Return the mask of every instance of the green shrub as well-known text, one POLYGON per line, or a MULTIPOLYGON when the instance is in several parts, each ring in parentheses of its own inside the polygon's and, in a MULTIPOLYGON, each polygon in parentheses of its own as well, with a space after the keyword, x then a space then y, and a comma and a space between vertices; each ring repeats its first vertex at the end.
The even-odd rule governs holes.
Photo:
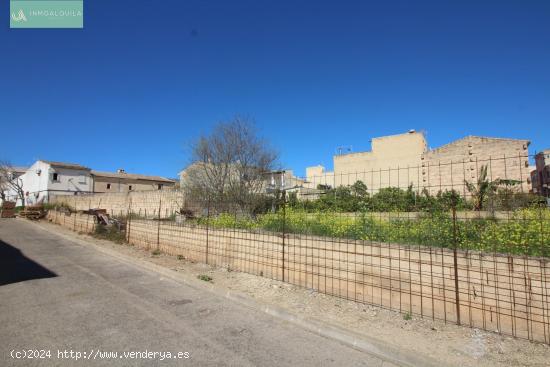
POLYGON ((366 212, 351 216, 328 211, 318 211, 313 213, 288 207, 283 214, 282 209, 275 213, 264 214, 254 219, 248 218, 239 218, 234 215, 222 214, 209 219, 209 226, 221 228, 260 229, 275 232, 282 232, 320 236, 414 245, 454 248, 492 252, 518 254, 536 256, 550 256, 550 210, 533 208, 514 211, 510 218, 504 220, 477 218, 456 221, 456 230, 450 213, 438 211, 423 214, 416 218, 393 218, 388 214, 389 219, 375 217, 371 214, 366 212))

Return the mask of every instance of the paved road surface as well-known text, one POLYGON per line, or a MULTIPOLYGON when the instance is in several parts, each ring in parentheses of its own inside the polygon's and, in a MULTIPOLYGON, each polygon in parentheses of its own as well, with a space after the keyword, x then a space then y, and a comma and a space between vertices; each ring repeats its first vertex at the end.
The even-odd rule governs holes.
POLYGON ((0 225, 0 366, 58 366, 99 365, 220 366, 387 366, 381 360, 332 340, 321 337, 278 319, 202 290, 196 289, 135 265, 127 264, 89 247, 81 245, 45 231, 30 223, 21 220, 1 219, 0 225), (169 352, 173 355, 189 352, 190 358, 160 360, 160 354, 155 359, 127 358, 122 352, 140 352, 142 357, 147 352, 169 352), (29 350, 50 350, 51 357, 43 359, 14 359, 9 354, 29 350), (118 352, 116 358, 102 359, 99 352, 118 352), (81 358, 97 358, 93 360, 76 360, 79 352, 81 358))

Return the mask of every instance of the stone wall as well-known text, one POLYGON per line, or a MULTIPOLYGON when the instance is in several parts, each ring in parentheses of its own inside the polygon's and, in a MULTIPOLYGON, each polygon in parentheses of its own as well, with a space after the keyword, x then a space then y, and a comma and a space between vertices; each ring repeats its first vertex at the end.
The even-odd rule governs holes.
POLYGON ((108 193, 84 195, 72 196, 58 196, 52 199, 51 204, 64 204, 78 211, 86 210, 94 208, 106 209, 109 214, 122 216, 127 214, 129 210, 138 215, 144 217, 158 217, 160 212, 160 217, 165 218, 170 216, 186 204, 182 191, 178 190, 155 190, 151 191, 134 192, 118 193, 108 193))

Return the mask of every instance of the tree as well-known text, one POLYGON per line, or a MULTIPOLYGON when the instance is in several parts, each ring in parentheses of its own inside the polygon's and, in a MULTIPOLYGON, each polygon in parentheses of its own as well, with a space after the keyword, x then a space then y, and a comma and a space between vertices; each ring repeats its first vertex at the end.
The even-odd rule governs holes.
POLYGON ((363 181, 359 180, 358 180, 351 186, 351 190, 354 196, 362 198, 368 196, 368 189, 366 185, 363 181))
POLYGON ((408 191, 395 187, 388 187, 384 188, 381 188, 377 193, 373 195, 371 203, 372 209, 378 211, 403 211, 410 210, 411 206, 414 206, 414 193, 412 190, 412 186, 408 191))
POLYGON ((247 118, 237 117, 229 121, 218 123, 210 134, 201 136, 191 144, 192 163, 184 173, 183 178, 183 186, 186 193, 191 199, 207 200, 211 202, 229 202, 237 204, 243 210, 251 211, 259 197, 265 190, 268 173, 274 169, 278 155, 265 139, 259 137, 253 121, 247 118))
POLYGON ((0 189, 2 193, 2 200, 7 200, 6 193, 7 192, 13 193, 21 200, 21 204, 24 208, 25 204, 25 195, 23 187, 23 183, 22 179, 17 176, 14 167, 8 162, 0 162, 0 189))
POLYGON ((483 210, 484 203, 486 199, 491 193, 495 191, 496 187, 496 183, 488 180, 487 174, 488 166, 486 165, 481 166, 477 181, 475 184, 472 183, 465 180, 464 182, 468 191, 469 191, 472 196, 473 205, 475 210, 479 211, 483 210))

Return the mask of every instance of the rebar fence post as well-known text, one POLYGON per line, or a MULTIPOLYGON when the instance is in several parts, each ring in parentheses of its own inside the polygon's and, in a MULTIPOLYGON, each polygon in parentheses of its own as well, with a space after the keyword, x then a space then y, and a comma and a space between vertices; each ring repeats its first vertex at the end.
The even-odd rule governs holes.
POLYGON ((161 214, 161 210, 162 198, 160 198, 159 201, 158 217, 157 232, 157 250, 161 249, 160 248, 160 232, 161 214))
POLYGON ((74 212, 73 227, 73 231, 76 231, 76 218, 77 210, 76 197, 75 195, 74 202, 74 212))
POLYGON ((89 199, 88 211, 88 215, 86 217, 86 232, 89 233, 89 221, 91 205, 91 199, 89 199))
MULTIPOLYGON (((147 207, 145 207, 144 210, 144 216, 146 223, 148 233, 145 243, 146 241, 147 250, 150 250, 151 244, 152 241, 149 238, 149 232, 150 222, 154 221, 152 219, 152 217, 150 221, 149 218, 147 215, 147 207)), ((140 209, 140 217, 141 215, 141 207, 140 209)))
POLYGON ((283 215, 282 228, 282 281, 285 282, 285 248, 286 226, 286 207, 285 203, 286 201, 285 192, 283 189, 282 194, 282 211, 283 215))
POLYGON ((129 194, 128 207, 126 219, 126 239, 127 243, 130 243, 130 232, 132 207, 131 209, 132 202, 131 197, 129 194))
POLYGON ((210 198, 208 198, 207 203, 207 212, 206 231, 206 240, 205 259, 205 263, 208 264, 209 246, 209 230, 210 210, 210 198))
POLYGON ((455 293, 456 315, 457 325, 461 325, 460 304, 460 296, 458 274, 458 255, 457 250, 458 246, 457 223, 457 218, 456 209, 458 198, 457 199, 453 193, 452 200, 452 208, 453 230, 453 255, 454 277, 455 293))

